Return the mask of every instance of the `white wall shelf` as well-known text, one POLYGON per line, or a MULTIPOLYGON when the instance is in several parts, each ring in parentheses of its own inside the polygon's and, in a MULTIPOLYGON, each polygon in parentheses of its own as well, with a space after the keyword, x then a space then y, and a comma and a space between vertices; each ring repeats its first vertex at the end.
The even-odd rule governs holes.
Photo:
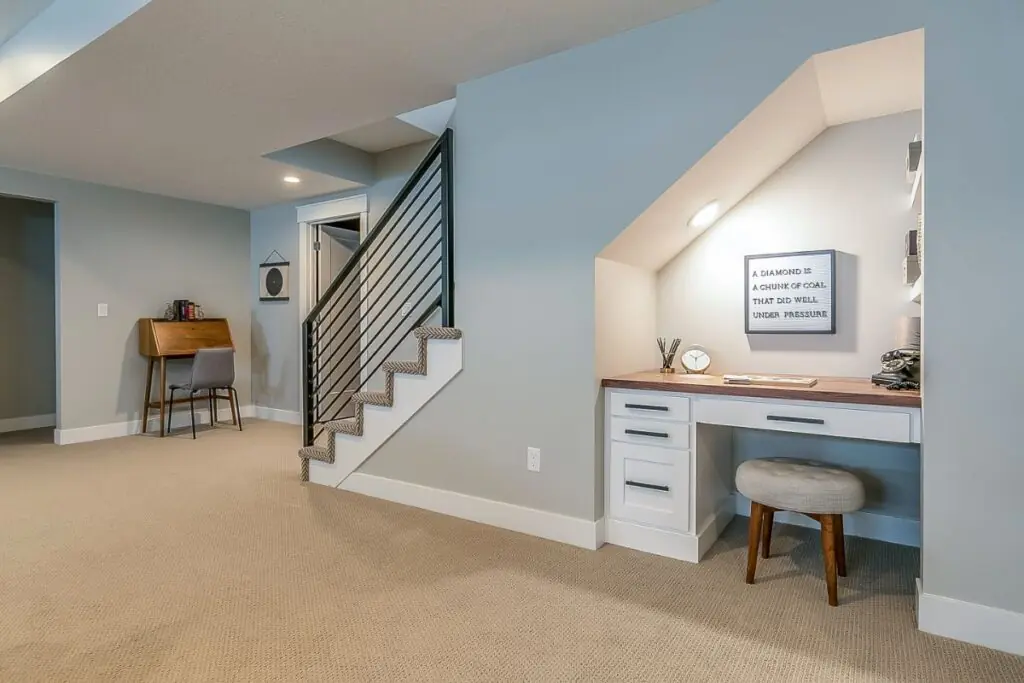
POLYGON ((910 208, 917 211, 921 210, 924 169, 923 162, 915 173, 910 196, 910 208))

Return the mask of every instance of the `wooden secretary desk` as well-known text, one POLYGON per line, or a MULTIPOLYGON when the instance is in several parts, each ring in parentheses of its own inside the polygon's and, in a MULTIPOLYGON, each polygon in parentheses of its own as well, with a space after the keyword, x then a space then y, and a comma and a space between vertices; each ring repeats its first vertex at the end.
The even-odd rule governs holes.
MULTIPOLYGON (((147 433, 149 409, 159 407, 160 421, 160 436, 164 437, 166 428, 164 419, 167 402, 166 365, 167 359, 192 357, 198 349, 234 347, 227 319, 213 318, 190 321, 171 321, 163 319, 144 318, 139 320, 139 353, 149 359, 142 419, 142 432, 147 433), (159 400, 153 400, 151 394, 154 367, 159 360, 159 400)), ((188 402, 188 398, 178 398, 175 402, 188 402)))

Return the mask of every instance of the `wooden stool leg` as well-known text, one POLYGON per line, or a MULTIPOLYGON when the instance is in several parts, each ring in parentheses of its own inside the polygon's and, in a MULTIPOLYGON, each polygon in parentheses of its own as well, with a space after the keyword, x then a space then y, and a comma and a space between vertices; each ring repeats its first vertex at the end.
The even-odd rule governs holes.
POLYGON ((840 577, 847 577, 845 546, 845 537, 843 523, 843 515, 835 515, 835 521, 834 525, 837 572, 840 577))
POLYGON ((828 595, 828 602, 830 606, 838 606, 837 587, 837 575, 834 520, 836 515, 821 515, 821 534, 824 558, 826 579, 828 595))
POLYGON ((763 522, 761 538, 761 558, 768 559, 770 555, 771 537, 772 535, 775 509, 763 505, 763 522))
POLYGON ((752 501, 750 515, 748 535, 748 559, 746 579, 746 584, 753 584, 755 578, 758 548, 761 532, 763 513, 763 505, 752 501))

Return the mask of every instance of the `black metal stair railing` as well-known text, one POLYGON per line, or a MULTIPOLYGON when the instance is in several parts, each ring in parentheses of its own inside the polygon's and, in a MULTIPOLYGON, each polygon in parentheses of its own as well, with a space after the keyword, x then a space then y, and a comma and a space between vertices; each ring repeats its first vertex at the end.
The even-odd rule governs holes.
POLYGON ((383 363, 412 337, 413 330, 429 322, 447 327, 454 325, 452 186, 452 131, 447 129, 428 153, 381 217, 303 322, 303 421, 304 445, 311 446, 323 432, 325 423, 353 415, 352 395, 371 388, 383 363))

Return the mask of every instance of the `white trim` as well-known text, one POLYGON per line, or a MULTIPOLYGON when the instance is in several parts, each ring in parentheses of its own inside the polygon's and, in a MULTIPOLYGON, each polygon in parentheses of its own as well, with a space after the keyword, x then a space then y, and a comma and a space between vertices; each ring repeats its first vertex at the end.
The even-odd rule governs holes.
POLYGON ((732 518, 734 513, 729 506, 722 506, 707 522, 697 535, 622 520, 608 519, 603 520, 603 534, 600 540, 612 544, 687 562, 698 563, 703 556, 711 547, 732 518))
POLYGON ((2 419, 0 419, 0 433, 30 430, 56 426, 56 414, 50 414, 46 415, 41 415, 2 419))
POLYGON ((1018 655, 1024 655, 1024 614, 927 593, 919 586, 918 607, 918 627, 921 631, 1018 655))
MULTIPOLYGON (((913 547, 921 547, 921 521, 916 519, 878 514, 872 512, 860 511, 844 515, 843 525, 845 535, 867 538, 913 547)), ((785 511, 775 512, 774 522, 815 529, 821 528, 817 522, 801 514, 785 511)), ((735 492, 736 514, 749 518, 750 510, 750 501, 741 494, 735 492)))
POLYGON ((254 407, 256 419, 264 420, 295 425, 302 425, 302 417, 300 412, 273 408, 258 405, 254 407))
POLYGON ((368 210, 368 203, 367 194, 364 193, 343 198, 324 201, 296 207, 298 223, 316 223, 363 213, 368 210))
MULTIPOLYGON (((141 433, 141 418, 126 422, 114 423, 78 428, 54 430, 54 443, 58 445, 67 445, 129 436, 141 433)), ((188 408, 182 411, 180 408, 172 414, 172 429, 187 427, 191 423, 188 408)), ((150 417, 147 436, 159 436, 160 419, 158 415, 150 417)), ((196 410, 197 427, 204 422, 208 427, 209 419, 209 408, 196 410)), ((253 405, 240 406, 241 418, 256 418, 256 409, 253 405)), ((218 411, 218 420, 230 423, 231 417, 230 409, 221 407, 218 411)))
POLYGON ((357 472, 349 476, 338 488, 344 490, 427 510, 459 518, 592 550, 599 546, 598 533, 601 523, 443 490, 357 472))

